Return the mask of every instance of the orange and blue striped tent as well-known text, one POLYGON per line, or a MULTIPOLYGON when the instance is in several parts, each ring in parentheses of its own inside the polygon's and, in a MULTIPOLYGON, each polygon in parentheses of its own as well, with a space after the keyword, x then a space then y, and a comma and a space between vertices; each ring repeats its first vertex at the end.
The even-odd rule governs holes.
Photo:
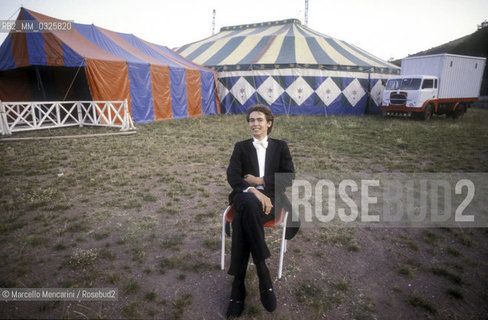
MULTIPOLYGON (((166 47, 145 41, 131 34, 119 33, 92 25, 73 23, 71 30, 64 30, 48 32, 10 32, 0 48, 0 100, 9 101, 74 100, 128 100, 131 114, 135 122, 146 122, 172 118, 179 118, 220 113, 220 107, 216 92, 216 78, 214 72, 186 59, 166 47)), ((17 20, 24 22, 58 22, 63 21, 21 7, 17 20)))
POLYGON ((305 26, 297 19, 284 20, 224 27, 216 34, 206 39, 185 45, 175 50, 181 55, 194 62, 217 71, 219 94, 223 112, 238 113, 243 112, 251 105, 258 103, 269 104, 275 113, 306 114, 363 114, 369 112, 378 112, 383 88, 383 79, 399 72, 400 68, 377 57, 351 44, 323 34, 305 26))

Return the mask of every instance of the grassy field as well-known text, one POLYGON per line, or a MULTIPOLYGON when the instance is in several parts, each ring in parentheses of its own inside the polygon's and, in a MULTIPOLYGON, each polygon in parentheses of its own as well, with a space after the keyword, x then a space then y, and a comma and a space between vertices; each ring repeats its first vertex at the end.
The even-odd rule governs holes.
MULTIPOLYGON (((128 136, 12 142, 0 141, 0 288, 26 287, 30 288, 85 287, 119 289, 118 302, 0 302, 0 318, 115 318, 218 319, 224 315, 230 290, 230 277, 220 269, 220 248, 221 216, 230 189, 226 182, 225 171, 234 143, 250 136, 243 115, 220 115, 143 124, 137 125, 137 134, 128 136)), ((484 319, 488 313, 488 233, 487 229, 329 228, 303 229, 290 243, 285 258, 283 278, 275 283, 279 306, 275 314, 268 314, 260 304, 255 273, 251 269, 244 318, 267 319, 420 319, 484 319)), ((288 141, 297 172, 454 172, 488 172, 488 109, 471 109, 461 121, 437 117, 428 122, 377 117, 349 117, 277 116, 271 136, 288 141)), ((86 127, 15 134, 14 137, 65 135, 117 132, 113 129, 86 127)), ((270 269, 276 275, 279 242, 277 230, 266 230, 271 252, 270 269)))

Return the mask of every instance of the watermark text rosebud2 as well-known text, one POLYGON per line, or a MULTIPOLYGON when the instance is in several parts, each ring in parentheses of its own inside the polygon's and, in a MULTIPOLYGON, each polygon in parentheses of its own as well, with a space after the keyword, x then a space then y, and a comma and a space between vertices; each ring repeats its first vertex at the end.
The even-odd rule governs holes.
POLYGON ((402 174, 398 173, 366 174, 347 174, 326 173, 319 175, 296 175, 286 195, 291 201, 291 210, 304 222, 304 226, 330 226, 340 224, 344 226, 436 227, 488 227, 488 221, 488 187, 488 173, 430 173, 402 174))

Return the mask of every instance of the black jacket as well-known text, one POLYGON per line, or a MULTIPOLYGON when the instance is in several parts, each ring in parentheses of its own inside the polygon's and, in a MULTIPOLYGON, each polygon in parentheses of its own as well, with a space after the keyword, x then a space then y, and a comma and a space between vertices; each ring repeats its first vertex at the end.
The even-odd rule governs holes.
MULTIPOLYGON (((268 137, 268 146, 266 150, 264 185, 264 194, 271 198, 274 206, 275 192, 283 193, 285 188, 291 185, 294 171, 294 167, 289 149, 287 143, 282 140, 273 139, 268 137), (275 173, 290 173, 287 175, 283 175, 285 179, 279 179, 278 185, 275 184, 275 173)), ((227 170, 227 180, 233 190, 229 196, 229 202, 232 203, 234 195, 247 189, 250 185, 244 180, 244 175, 250 174, 259 177, 259 168, 256 149, 253 144, 253 139, 249 139, 236 143, 227 170)))

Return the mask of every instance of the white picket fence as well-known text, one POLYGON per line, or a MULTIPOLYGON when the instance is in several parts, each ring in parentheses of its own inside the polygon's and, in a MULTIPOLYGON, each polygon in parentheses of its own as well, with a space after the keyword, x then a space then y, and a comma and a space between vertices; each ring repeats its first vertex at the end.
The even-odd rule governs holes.
POLYGON ((65 101, 33 102, 4 102, 0 101, 0 131, 1 135, 10 135, 14 132, 64 127, 71 126, 101 126, 120 127, 122 131, 134 130, 135 126, 129 112, 128 107, 127 100, 123 101, 65 101))

